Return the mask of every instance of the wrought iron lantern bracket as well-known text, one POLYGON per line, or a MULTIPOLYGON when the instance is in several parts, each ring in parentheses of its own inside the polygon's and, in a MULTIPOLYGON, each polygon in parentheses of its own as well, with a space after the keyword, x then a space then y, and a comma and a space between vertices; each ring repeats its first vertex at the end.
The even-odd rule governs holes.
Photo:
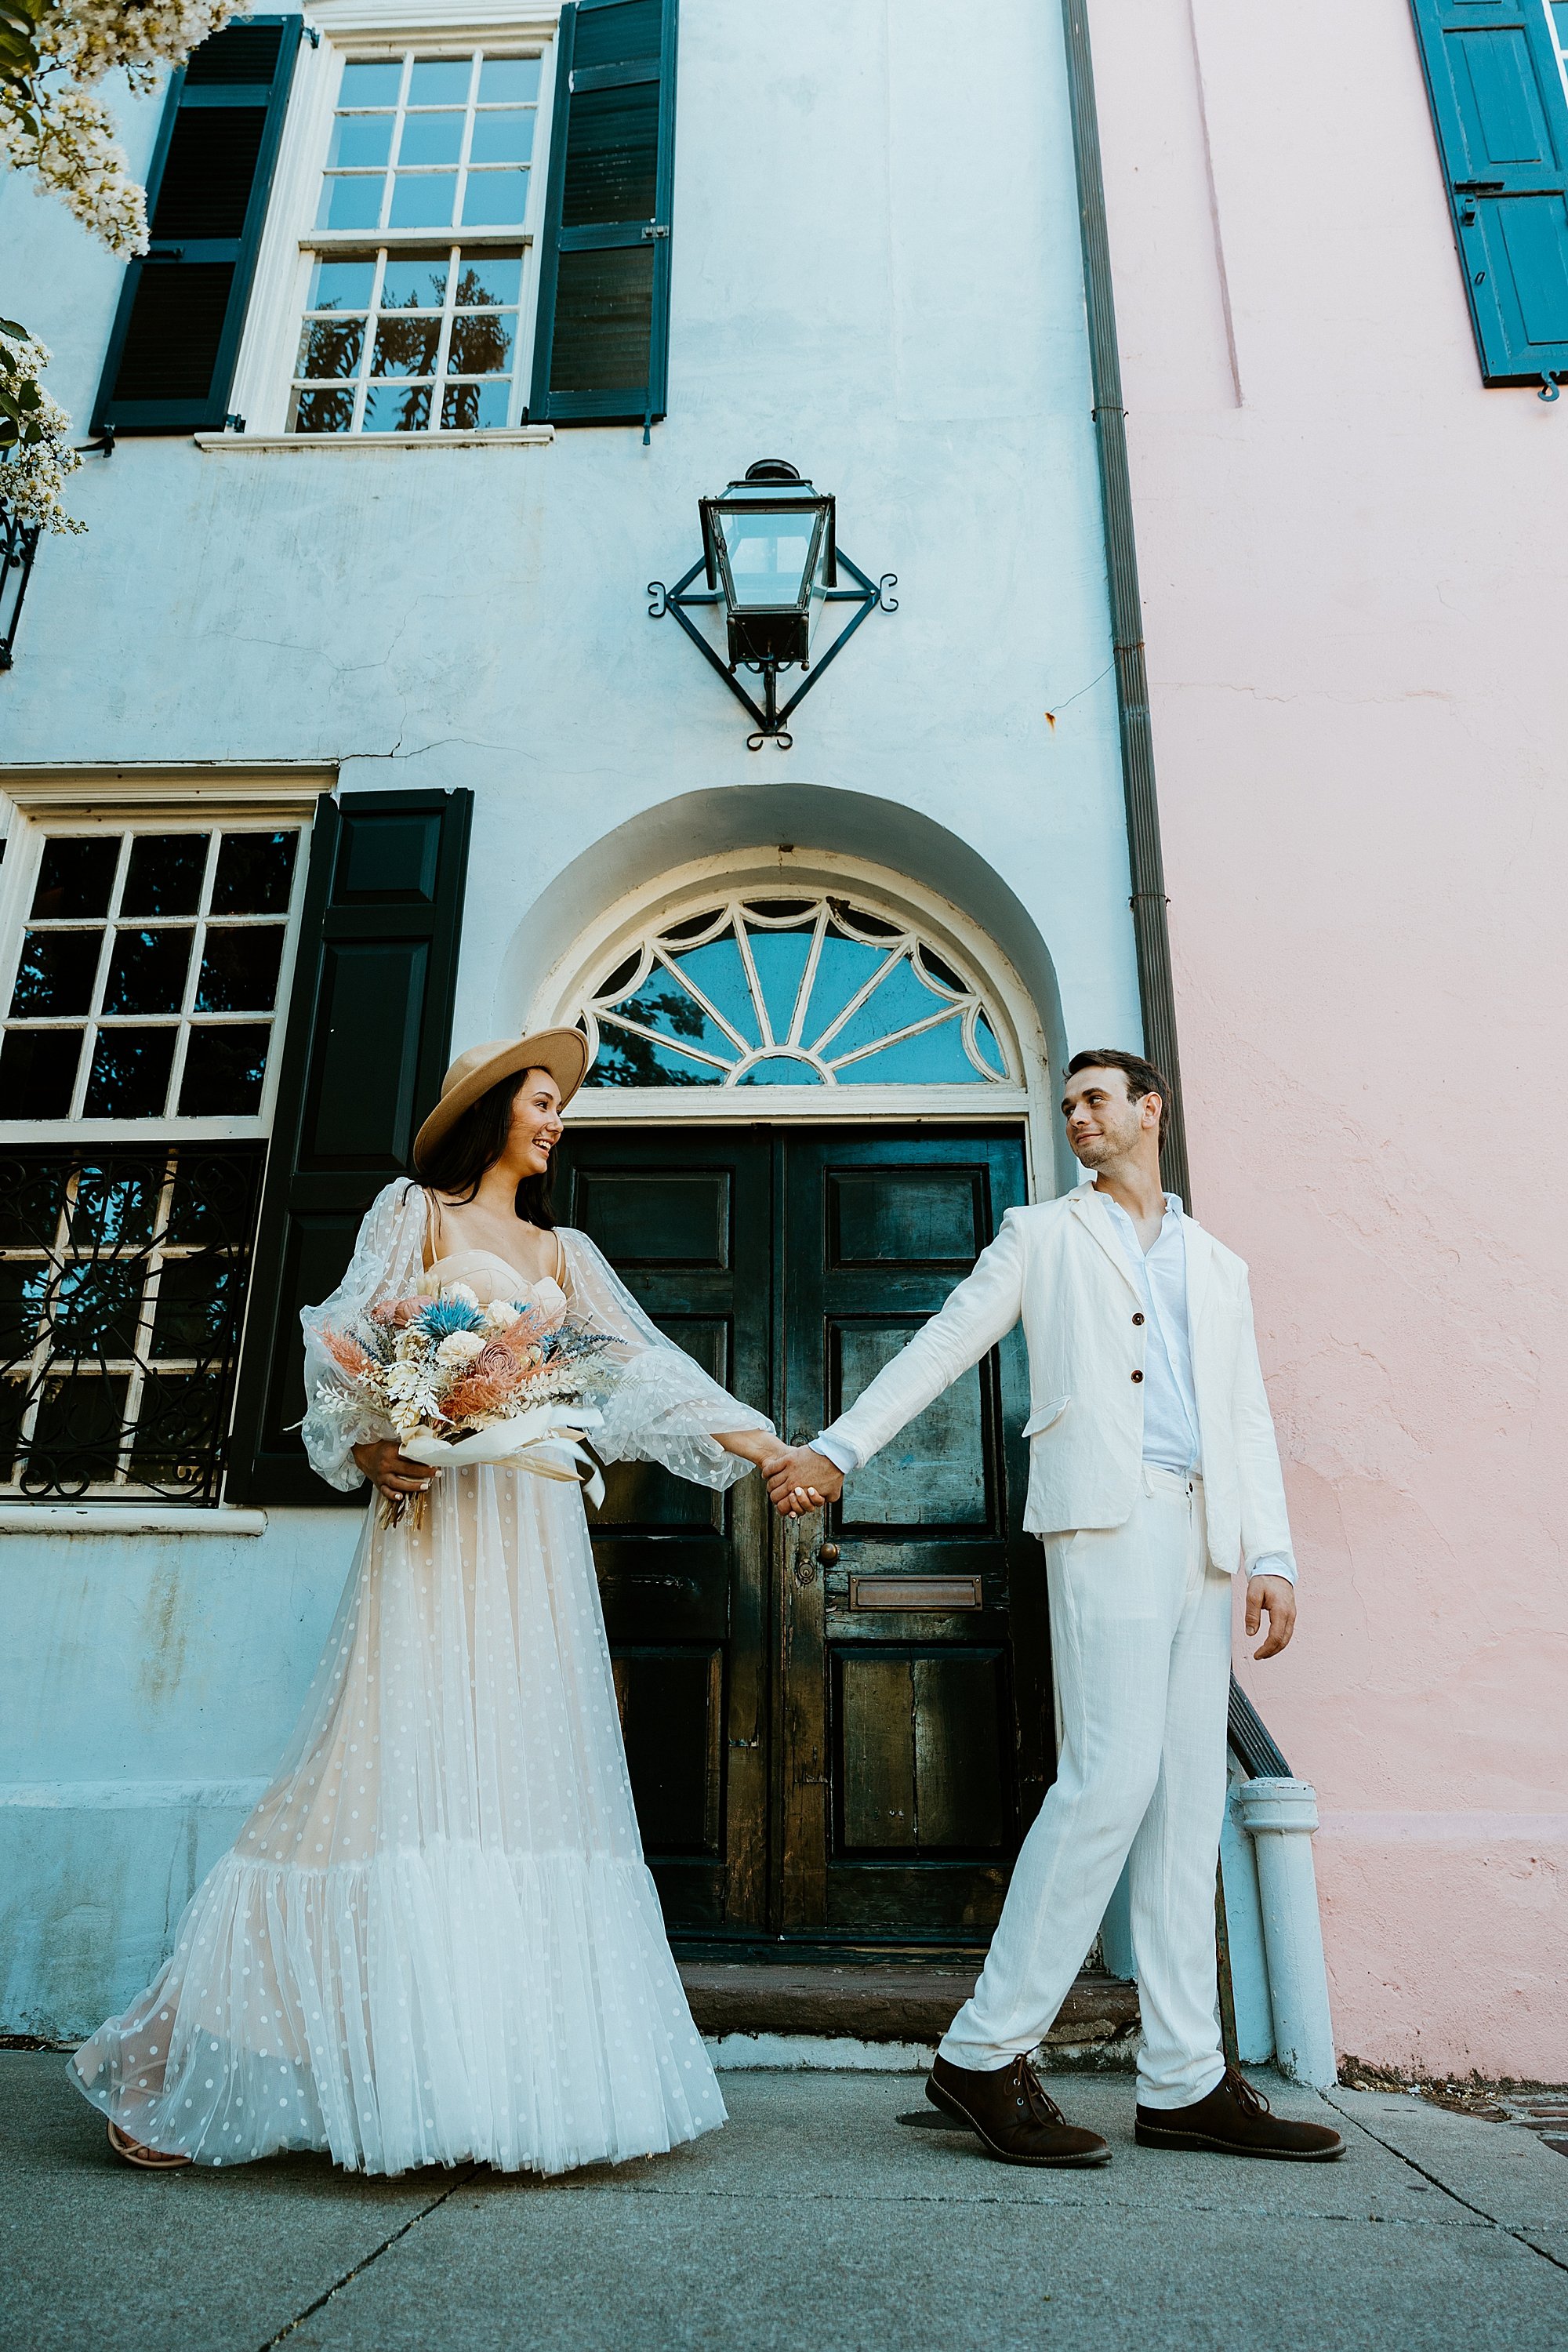
POLYGON ((725 599, 721 588, 692 585, 706 570, 706 557, 700 557, 671 588, 660 580, 647 583, 648 618, 657 620, 671 614, 754 721, 747 747, 755 751, 769 739, 785 751, 794 744, 786 721, 871 612, 896 613, 899 600, 889 593, 897 584, 897 574, 887 572, 875 582, 838 547, 837 564, 850 574, 856 585, 829 587, 816 592, 825 604, 850 604, 857 609, 823 653, 799 666, 805 674, 795 692, 780 704, 778 684, 780 674, 795 665, 766 661, 729 664, 689 614, 693 607, 723 605, 725 599), (761 677, 761 702, 742 684, 736 672, 742 667, 761 677))

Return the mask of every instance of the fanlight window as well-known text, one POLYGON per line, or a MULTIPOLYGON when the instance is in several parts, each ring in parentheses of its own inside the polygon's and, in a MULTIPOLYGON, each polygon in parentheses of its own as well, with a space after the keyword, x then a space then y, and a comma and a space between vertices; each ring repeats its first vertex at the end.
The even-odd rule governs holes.
POLYGON ((611 971, 587 1002, 583 1023, 598 1051, 590 1083, 599 1087, 1007 1084, 1010 1077, 996 1024, 977 992, 927 940, 881 915, 838 898, 757 898, 713 905, 647 937, 611 971))

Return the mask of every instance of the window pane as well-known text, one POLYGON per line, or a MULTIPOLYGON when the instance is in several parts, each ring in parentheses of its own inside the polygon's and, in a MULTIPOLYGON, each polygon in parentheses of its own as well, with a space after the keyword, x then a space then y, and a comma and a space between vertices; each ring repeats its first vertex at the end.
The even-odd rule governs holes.
POLYGON ((622 1002, 616 1010, 623 1015, 675 1040, 695 1044, 727 1063, 739 1058, 738 1049, 689 993, 674 975, 661 966, 655 966, 634 996, 622 1002))
POLYGON ((270 1031, 268 1024, 195 1027, 190 1034, 179 1106, 182 1116, 205 1117, 239 1116, 254 1112, 259 1105, 270 1031))
POLYGON ((42 1397, 24 1477, 27 1486, 51 1485, 71 1490, 114 1477, 124 1420, 127 1381, 122 1377, 81 1377, 47 1383, 42 1397))
POLYGON ((813 1064, 795 1056, 784 1055, 770 1055, 752 1066, 737 1082, 742 1085, 814 1085, 821 1083, 820 1074, 813 1064))
POLYGON ((207 834, 138 836, 132 840, 126 881, 120 910, 122 915, 148 916, 193 913, 198 908, 208 848, 207 834))
POLYGON ((7 1153, 0 1163, 0 1246, 52 1247, 56 1239, 68 1175, 67 1164, 57 1159, 33 1159, 7 1153))
POLYGON ((11 1031, 0 1045, 0 1117, 15 1119, 57 1118, 69 1116, 83 1032, 74 1031, 11 1031))
POLYGON ((412 387, 405 391, 389 384, 379 387, 373 385, 366 394, 363 428, 367 432, 412 432, 425 429, 428 424, 430 403, 429 386, 412 387))
POLYGON ((175 1027, 104 1030, 99 1034, 84 1105, 85 1117, 132 1118, 155 1117, 163 1113, 176 1034, 175 1027))
POLYGON ((520 299, 522 260, 521 248, 463 256, 455 301, 459 308, 479 306, 515 307, 520 299))
POLYGON ((307 306, 310 310, 361 311, 369 306, 374 278, 375 260, 374 256, 358 256, 335 258, 318 258, 313 267, 307 306))
POLYGON ((813 929, 791 931, 751 930, 748 936, 774 1037, 782 1041, 790 1035, 797 996, 809 958, 813 929))
POLYGON ((51 1311, 58 1351, 79 1356, 124 1358, 134 1353, 142 1300, 143 1262, 139 1256, 123 1261, 107 1258, 73 1263, 65 1268, 56 1286, 51 1311))
POLYGON ((389 222, 394 227, 444 226, 452 223, 457 180, 455 173, 407 173, 395 174, 389 222))
POLYGON ((839 1030, 826 1049, 828 1059, 836 1061, 858 1047, 868 1045, 901 1028, 913 1025, 942 1011, 948 1000, 938 995, 917 976, 908 958, 901 958, 876 986, 856 1013, 839 1030))
POLYGON ((44 1297, 49 1283, 50 1268, 46 1263, 13 1259, 0 1262, 0 1356, 9 1362, 30 1353, 36 1346, 41 1325, 44 1297))
POLYGON ((541 60, 537 58, 486 58, 481 64, 478 96, 480 103, 501 102, 523 103, 537 100, 540 86, 541 60))
POLYGON ((340 108, 391 107, 396 104, 402 76, 402 60, 350 61, 344 65, 338 100, 340 108))
MULTIPOLYGON (((936 1026, 896 1044, 868 1053, 838 1072, 839 1083, 984 1084, 984 1078, 963 1050, 959 1019, 955 1015, 936 1026)), ((837 1044, 826 1047, 827 1059, 836 1059, 837 1044)))
POLYGON ((353 402, 353 391, 297 391, 291 400, 288 426, 289 431, 305 434, 346 433, 352 428, 353 402))
POLYGON ((468 58, 416 58, 412 69, 406 104, 417 107, 435 105, 464 105, 468 99, 471 72, 471 60, 468 58))
POLYGON ((224 1349, 233 1333, 242 1275, 237 1261, 209 1250, 194 1258, 165 1260, 161 1270, 151 1353, 155 1357, 205 1358, 224 1349))
POLYGON ((466 118, 460 111, 408 115, 405 121, 398 152, 399 164, 405 167, 457 164, 461 152, 463 130, 466 118))
POLYGON ((119 836, 54 837, 44 845, 32 908, 33 917, 52 919, 89 918, 107 913, 120 850, 119 836))
POLYGON ((375 377, 430 375, 435 369, 440 328, 439 319, 396 315, 380 319, 370 372, 375 377))
POLYGON ((437 256, 405 253, 389 253, 386 259, 380 306, 384 312, 390 310, 440 310, 444 304, 449 261, 444 253, 437 256))
POLYGON ((223 1381, 212 1373, 191 1377, 160 1376, 147 1380, 130 1459, 136 1479, 174 1489, 205 1486, 212 1472, 212 1451, 218 1435, 217 1418, 222 1400, 223 1381))
POLYGON ((384 179, 382 174, 328 177, 324 182, 316 226, 331 229, 368 229, 379 224, 384 179))
POLYGON ((237 1160, 232 1151, 205 1151, 198 1146, 180 1149, 166 1234, 171 1244, 184 1245, 217 1242, 239 1248, 247 1242, 256 1163, 237 1160))
POLYGON ((595 1084, 609 1086, 659 1087, 721 1084, 725 1073, 709 1065, 695 1063, 679 1055, 676 1049, 604 1025, 601 1032, 601 1048, 593 1071, 595 1084))
POLYGON ((50 1017, 84 1013, 89 1008, 102 933, 96 930, 49 932, 30 931, 26 934, 11 1004, 12 1014, 50 1017))
POLYGON ((224 835, 220 846, 210 910, 216 915, 245 913, 280 914, 287 912, 300 835, 293 831, 275 833, 241 833, 224 835))
POLYGON ((340 321, 307 321, 302 333, 296 373, 300 376, 321 378, 348 378, 357 374, 363 346, 364 322, 363 319, 346 319, 340 321))
POLYGON ((196 1000, 197 1011, 216 1012, 270 1009, 275 1001, 283 933, 281 925, 265 928, 210 929, 207 933, 196 1000))
POLYGON ((526 164, 531 158, 535 116, 531 110, 501 110, 475 116, 468 160, 475 164, 526 164))
POLYGON ((390 160, 391 140, 395 118, 392 114, 352 116, 340 115, 335 119, 327 167, 361 168, 384 167, 390 160))
POLYGON ((806 1018, 802 1034, 804 1043, 813 1045, 855 994, 889 959, 885 950, 837 936, 830 930, 823 940, 806 1018))
POLYGON ((491 379, 482 383, 465 383, 447 386, 443 396, 442 426, 448 431, 500 430, 507 426, 510 393, 510 379, 491 379))
POLYGON ((465 226, 509 226, 525 219, 529 174, 526 171, 493 170, 472 173, 467 181, 462 216, 465 226))
POLYGON ((159 1147, 143 1157, 132 1159, 118 1153, 100 1163, 81 1164, 69 1221, 69 1245, 80 1254, 145 1244, 153 1238, 166 1171, 166 1152, 159 1147))
POLYGON ((752 998, 750 984, 732 931, 728 931, 720 939, 681 955, 678 960, 682 975, 690 979, 752 1045, 760 1045, 763 1041, 752 998))
POLYGON ((447 368, 451 374, 479 375, 503 373, 510 367, 515 329, 515 313, 478 313, 454 318, 447 368))
POLYGON ((141 1014, 177 1012, 182 1006, 193 931, 185 928, 138 930, 121 929, 117 932, 102 1010, 109 1014, 141 1014))

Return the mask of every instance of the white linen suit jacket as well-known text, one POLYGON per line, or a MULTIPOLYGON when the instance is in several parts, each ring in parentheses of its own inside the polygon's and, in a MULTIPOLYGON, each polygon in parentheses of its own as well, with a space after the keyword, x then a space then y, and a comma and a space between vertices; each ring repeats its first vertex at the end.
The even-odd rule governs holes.
MULTIPOLYGON (((1030 1470, 1024 1525, 1040 1536, 1121 1526, 1131 1513, 1142 1481, 1142 1372, 1149 1326, 1109 1220, 1084 1182, 1058 1201, 1006 1211, 997 1237, 943 1305, 824 1434, 848 1446, 862 1465, 1023 1319, 1030 1371, 1030 1470)), ((1214 1566, 1226 1574, 1272 1554, 1293 1560, 1277 1444, 1258 1355, 1246 1265, 1189 1218, 1184 1224, 1190 1339, 1197 1404, 1208 1554, 1214 1566)))

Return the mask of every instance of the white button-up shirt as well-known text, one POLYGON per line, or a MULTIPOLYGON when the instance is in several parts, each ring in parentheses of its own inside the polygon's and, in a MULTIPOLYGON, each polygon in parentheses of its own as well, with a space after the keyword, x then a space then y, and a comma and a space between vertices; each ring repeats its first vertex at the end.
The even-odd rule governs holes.
POLYGON ((1129 1213, 1108 1193, 1096 1190, 1093 1196, 1111 1223, 1129 1273, 1139 1294, 1148 1328, 1142 1382, 1143 1431, 1142 1457, 1146 1464, 1187 1475, 1201 1468, 1197 1408, 1189 1334, 1184 1206, 1178 1195, 1165 1193, 1166 1212, 1155 1240, 1145 1252, 1129 1213))

